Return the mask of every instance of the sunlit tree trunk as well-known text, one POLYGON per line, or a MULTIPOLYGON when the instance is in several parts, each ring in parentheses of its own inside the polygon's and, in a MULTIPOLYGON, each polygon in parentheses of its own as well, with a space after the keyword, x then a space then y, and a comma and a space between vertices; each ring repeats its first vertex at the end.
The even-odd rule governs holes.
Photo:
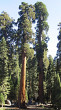
POLYGON ((21 73, 20 86, 19 99, 19 107, 23 107, 24 109, 25 105, 25 85, 26 73, 26 56, 24 52, 23 51, 22 58, 22 68, 21 73))

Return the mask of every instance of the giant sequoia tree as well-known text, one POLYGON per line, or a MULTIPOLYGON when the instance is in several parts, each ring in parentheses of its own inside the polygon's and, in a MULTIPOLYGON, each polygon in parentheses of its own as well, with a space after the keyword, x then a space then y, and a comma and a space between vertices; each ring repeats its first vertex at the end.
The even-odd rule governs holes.
POLYGON ((41 2, 37 2, 36 4, 35 2, 35 12, 36 16, 35 14, 37 22, 36 33, 37 42, 36 47, 36 51, 38 62, 39 78, 39 101, 43 103, 43 58, 44 56, 43 57, 44 49, 46 49, 46 45, 47 46, 45 42, 41 39, 43 39, 43 31, 47 31, 46 32, 48 31, 48 23, 46 22, 48 15, 48 13, 45 5, 41 2))
POLYGON ((31 50, 28 43, 31 42, 32 42, 32 32, 33 34, 31 27, 32 29, 32 21, 35 17, 35 15, 34 10, 35 10, 34 6, 30 5, 29 5, 26 3, 22 2, 22 3, 19 7, 20 12, 19 10, 20 19, 19 17, 18 22, 18 39, 19 41, 18 42, 20 45, 22 52, 22 65, 21 76, 20 85, 19 100, 19 106, 24 107, 25 105, 25 85, 26 71, 26 56, 28 56, 31 50))

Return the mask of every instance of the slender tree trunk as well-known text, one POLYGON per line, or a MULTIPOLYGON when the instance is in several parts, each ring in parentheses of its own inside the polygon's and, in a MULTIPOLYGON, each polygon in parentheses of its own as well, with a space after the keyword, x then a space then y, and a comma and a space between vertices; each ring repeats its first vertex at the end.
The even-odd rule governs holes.
POLYGON ((42 103, 44 103, 44 97, 43 84, 43 58, 40 58, 39 65, 40 69, 39 78, 39 94, 38 92, 39 96, 39 101, 42 103))
POLYGON ((19 107, 20 107, 24 108, 25 106, 25 85, 26 73, 26 56, 24 52, 23 51, 22 58, 22 66, 21 75, 20 86, 19 99, 19 107))

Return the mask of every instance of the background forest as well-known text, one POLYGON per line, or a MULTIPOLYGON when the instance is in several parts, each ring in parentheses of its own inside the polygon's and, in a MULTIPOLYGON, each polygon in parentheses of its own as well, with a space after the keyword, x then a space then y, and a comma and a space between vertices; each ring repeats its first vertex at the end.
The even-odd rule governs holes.
POLYGON ((18 100, 20 100, 20 104, 23 104, 23 102, 27 103, 31 100, 35 101, 36 102, 47 103, 51 103, 54 105, 52 106, 57 106, 60 110, 61 106, 61 23, 58 24, 59 30, 58 36, 57 37, 58 41, 57 48, 57 53, 55 58, 53 59, 51 55, 50 55, 47 57, 48 46, 47 46, 49 39, 49 38, 47 35, 47 34, 49 27, 48 22, 47 24, 48 12, 46 6, 42 2, 38 2, 33 5, 28 5, 28 3, 21 2, 23 3, 20 5, 19 6, 19 17, 17 21, 17 22, 8 16, 7 12, 2 12, 0 15, 0 103, 5 103, 5 100, 9 99, 12 102, 18 102, 18 100), (36 24, 35 29, 36 32, 34 33, 32 29, 32 25, 35 24, 36 24), (20 97, 20 99, 17 98, 20 97), (23 91, 24 89, 24 93, 23 91), (23 100, 22 98, 23 96, 23 100), (16 27, 18 28, 15 28, 16 27))

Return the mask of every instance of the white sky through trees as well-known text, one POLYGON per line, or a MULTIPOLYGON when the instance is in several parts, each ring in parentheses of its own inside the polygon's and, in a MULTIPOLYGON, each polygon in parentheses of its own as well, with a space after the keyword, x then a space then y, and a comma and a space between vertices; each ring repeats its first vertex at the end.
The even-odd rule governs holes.
MULTIPOLYGON (((44 3, 45 4, 49 14, 47 22, 48 22, 49 26, 48 37, 49 35, 50 41, 48 43, 48 55, 52 55, 53 59, 56 55, 57 49, 56 45, 57 47, 57 41, 58 43, 57 37, 59 33, 58 34, 59 30, 58 32, 58 25, 60 21, 61 23, 61 0, 39 0, 40 1, 44 3)), ((9 15, 11 17, 16 20, 18 20, 16 19, 20 16, 18 15, 19 9, 18 8, 21 3, 21 2, 25 2, 29 4, 35 4, 38 0, 0 0, 0 15, 2 11, 6 11, 9 15)))

